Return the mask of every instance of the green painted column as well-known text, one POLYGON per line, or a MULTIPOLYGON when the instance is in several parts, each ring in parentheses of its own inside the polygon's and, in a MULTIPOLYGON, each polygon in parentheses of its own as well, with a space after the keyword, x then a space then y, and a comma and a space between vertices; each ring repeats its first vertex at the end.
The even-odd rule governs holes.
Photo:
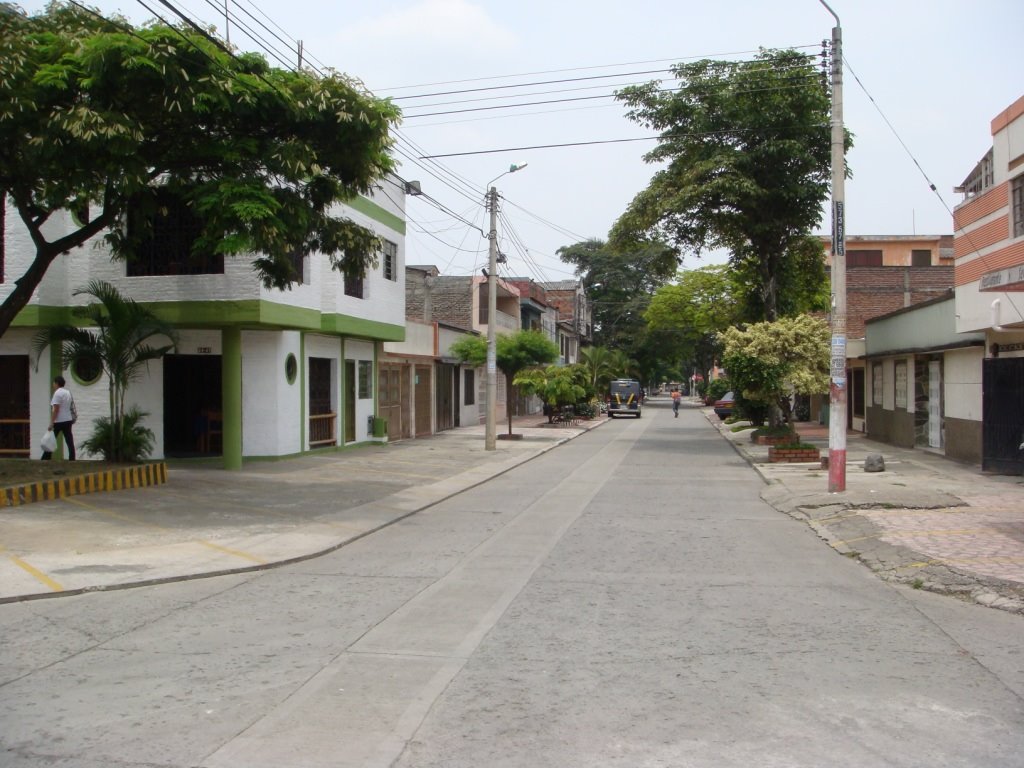
POLYGON ((225 328, 222 332, 222 425, 223 457, 225 469, 240 469, 242 465, 242 357, 241 330, 237 328, 225 328))

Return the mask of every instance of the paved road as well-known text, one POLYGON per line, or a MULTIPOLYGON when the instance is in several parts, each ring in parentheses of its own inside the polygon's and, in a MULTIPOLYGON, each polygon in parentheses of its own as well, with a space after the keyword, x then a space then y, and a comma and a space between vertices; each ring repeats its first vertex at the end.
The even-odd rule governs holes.
POLYGON ((130 590, 0 606, 0 705, 1 765, 78 767, 445 766, 1024 766, 1024 666, 1020 658, 1021 617, 890 585, 828 547, 808 527, 760 502, 761 479, 693 410, 676 419, 652 407, 641 420, 616 420, 500 477, 318 559, 274 570, 130 590))

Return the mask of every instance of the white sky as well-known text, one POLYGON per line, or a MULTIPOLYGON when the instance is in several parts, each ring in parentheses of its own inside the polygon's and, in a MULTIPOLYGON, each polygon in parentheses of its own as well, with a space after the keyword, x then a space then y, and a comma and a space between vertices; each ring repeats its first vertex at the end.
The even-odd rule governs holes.
MULTIPOLYGON (((355 3, 342 0, 228 0, 232 13, 255 28, 243 9, 260 18, 282 38, 302 40, 308 57, 359 78, 378 95, 395 97, 475 87, 666 68, 671 63, 700 57, 746 59, 759 47, 816 46, 831 35, 834 19, 818 0, 640 0, 633 2, 586 1, 394 0, 355 3), (487 77, 486 81, 438 86, 429 84, 487 77), (548 72, 498 80, 499 76, 548 72)), ((907 152, 912 154, 950 209, 961 200, 953 191, 991 145, 990 120, 1024 93, 1021 36, 1024 31, 1024 1, 1007 0, 831 0, 842 23, 845 59, 844 118, 856 141, 848 159, 854 175, 846 184, 848 235, 952 234, 951 217, 907 152)), ((603 238, 635 194, 645 187, 653 171, 641 158, 655 143, 635 141, 587 146, 509 151, 440 159, 442 167, 402 157, 401 176, 421 181, 423 191, 486 231, 483 196, 487 183, 517 161, 529 167, 497 181, 505 221, 499 224, 500 247, 509 257, 508 273, 552 281, 572 274, 554 255, 557 249, 586 237, 603 238)), ((624 107, 610 98, 415 119, 415 112, 459 109, 493 102, 412 109, 413 100, 397 100, 408 116, 399 130, 401 152, 413 156, 631 138, 650 134, 624 119, 624 107)), ((470 274, 486 263, 486 240, 475 230, 419 199, 410 198, 407 263, 435 264, 446 274, 470 274)), ((598 95, 611 88, 539 95, 544 90, 646 81, 656 74, 524 88, 535 95, 512 99, 516 102, 598 95)), ((175 5, 223 31, 223 0, 177 0, 175 5)), ((138 24, 152 16, 137 0, 100 0, 91 4, 107 14, 119 11, 138 24)), ((233 26, 231 43, 248 50, 256 46, 233 26)), ((431 103, 494 95, 490 92, 418 100, 431 103)), ((45 3, 37 0, 22 3, 32 13, 45 3)), ((145 0, 151 8, 169 14, 156 0, 145 0)), ((824 217, 819 231, 828 232, 831 222, 824 217)), ((688 257, 687 269, 703 263, 688 257)))

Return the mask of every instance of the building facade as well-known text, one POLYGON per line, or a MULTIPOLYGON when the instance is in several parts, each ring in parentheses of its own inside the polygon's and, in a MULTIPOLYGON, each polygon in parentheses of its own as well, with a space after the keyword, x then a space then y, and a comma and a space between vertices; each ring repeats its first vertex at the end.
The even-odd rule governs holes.
MULTIPOLYGON (((144 424, 156 434, 154 457, 222 455, 226 466, 239 467, 243 457, 281 456, 382 438, 376 419, 376 364, 381 342, 405 339, 405 248, 404 183, 388 177, 373 194, 350 201, 338 213, 374 231, 385 244, 377 267, 358 280, 347 280, 331 268, 327 258, 315 253, 295 264, 303 280, 286 291, 264 288, 252 269, 250 256, 213 259, 187 269, 175 260, 175 249, 191 247, 177 239, 140 264, 113 260, 98 238, 53 263, 27 306, 0 340, 0 373, 11 388, 0 408, 0 448, 12 455, 39 455, 33 436, 43 433, 48 422, 49 381, 62 371, 73 390, 81 417, 76 428, 80 440, 89 434, 93 420, 108 413, 107 382, 92 372, 66 368, 56 349, 36 367, 30 351, 33 335, 47 326, 73 323, 72 307, 87 300, 72 291, 95 279, 107 281, 124 296, 147 306, 177 329, 178 343, 175 352, 152 364, 128 391, 129 402, 148 414, 144 424)), ((3 229, 1 298, 32 261, 34 250, 19 219, 8 210, 3 229)), ((78 228, 68 214, 54 217, 52 235, 78 228)), ((153 239, 176 237, 171 230, 153 239)))
POLYGON ((986 353, 982 378, 983 408, 983 468, 1018 473, 1024 470, 1024 95, 991 120, 992 146, 957 190, 965 197, 954 210, 956 325, 958 333, 984 332, 986 353))

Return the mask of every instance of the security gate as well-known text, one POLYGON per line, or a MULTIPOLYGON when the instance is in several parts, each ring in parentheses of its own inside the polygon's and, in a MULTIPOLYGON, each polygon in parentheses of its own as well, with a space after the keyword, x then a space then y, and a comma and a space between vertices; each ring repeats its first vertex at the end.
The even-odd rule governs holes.
POLYGON ((995 358, 983 360, 983 450, 982 469, 1007 474, 1024 474, 1024 450, 1020 449, 1024 441, 1024 358, 995 358))

